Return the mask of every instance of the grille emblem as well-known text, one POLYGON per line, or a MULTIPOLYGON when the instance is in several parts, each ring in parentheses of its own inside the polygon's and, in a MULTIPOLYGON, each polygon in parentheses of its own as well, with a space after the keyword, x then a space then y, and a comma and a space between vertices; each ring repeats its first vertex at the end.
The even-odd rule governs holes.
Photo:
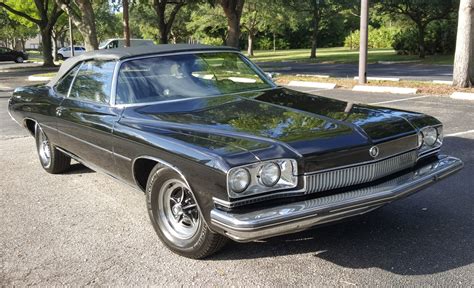
POLYGON ((377 146, 373 146, 369 149, 369 153, 371 157, 376 158, 379 154, 379 148, 377 146))

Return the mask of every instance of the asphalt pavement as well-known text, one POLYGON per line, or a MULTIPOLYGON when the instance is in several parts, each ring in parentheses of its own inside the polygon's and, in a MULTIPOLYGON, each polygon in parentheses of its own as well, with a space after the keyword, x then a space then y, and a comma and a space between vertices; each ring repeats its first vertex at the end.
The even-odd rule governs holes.
MULTIPOLYGON (((446 138, 443 152, 460 158, 466 163, 463 170, 421 192, 375 211, 348 221, 303 232, 247 244, 229 243, 222 252, 206 260, 190 260, 171 253, 160 243, 149 222, 143 193, 77 164, 67 174, 51 175, 43 171, 37 157, 33 139, 9 118, 6 110, 8 91, 0 92, 0 204, 1 222, 0 245, 0 286, 104 285, 139 286, 151 285, 168 286, 258 286, 269 287, 300 286, 375 286, 474 287, 474 281, 474 133, 474 102, 422 95, 411 96, 370 93, 356 93, 344 90, 327 90, 319 91, 301 88, 310 93, 356 102, 367 103, 428 113, 444 122, 446 138)), ((0 77, 10 77, 12 83, 26 83, 22 77, 11 77, 0 72, 0 77)))
MULTIPOLYGON (((368 64, 367 77, 386 77, 399 78, 403 80, 424 81, 440 80, 445 81, 452 81, 453 69, 453 65, 429 65, 417 63, 408 63, 380 64, 368 64)), ((341 64, 319 63, 311 63, 284 61, 286 62, 261 62, 257 64, 267 72, 273 72, 290 75, 301 74, 310 74, 327 75, 331 77, 344 78, 352 78, 358 75, 358 64, 341 64)))

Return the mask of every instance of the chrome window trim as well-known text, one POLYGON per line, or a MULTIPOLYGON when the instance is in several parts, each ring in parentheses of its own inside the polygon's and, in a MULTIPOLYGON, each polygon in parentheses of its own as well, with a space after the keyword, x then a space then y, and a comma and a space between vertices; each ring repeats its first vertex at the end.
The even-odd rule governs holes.
POLYGON ((57 96, 58 94, 63 98, 68 98, 71 90, 71 88, 74 82, 78 72, 80 69, 84 61, 82 61, 77 63, 62 75, 62 77, 56 81, 56 82, 52 87, 57 96), (56 89, 56 88, 72 70, 76 68, 77 66, 78 68, 79 69, 75 72, 72 80, 71 83, 68 88, 68 92, 64 96, 62 93, 58 93, 56 89))
MULTIPOLYGON (((111 104, 112 96, 113 98, 114 84, 115 83, 114 77, 117 69, 117 65, 121 62, 114 59, 104 60, 100 60, 100 58, 94 58, 92 59, 88 59, 80 62, 80 64, 79 68, 76 72, 69 88, 67 96, 65 98, 80 102, 89 103, 96 105, 111 107, 115 107, 111 104), (70 94, 73 86, 76 80, 76 78, 78 74, 85 62, 91 62, 89 61, 94 61, 113 62, 117 62, 115 65, 113 75, 111 79, 111 84, 109 101, 105 102, 99 102, 81 98, 70 97, 70 94)), ((73 69, 77 66, 77 63, 74 67, 67 71, 69 71, 73 69)), ((63 74, 66 75, 67 73, 63 74)), ((59 79, 58 82, 60 81, 59 79)))
POLYGON ((157 101, 141 103, 119 104, 116 103, 116 89, 118 81, 118 76, 121 66, 128 61, 146 59, 167 56, 194 54, 217 53, 229 53, 238 54, 245 64, 249 65, 253 70, 256 70, 258 76, 260 76, 261 80, 270 85, 271 87, 254 90, 245 91, 225 94, 197 97, 195 98, 206 98, 238 94, 255 92, 269 90, 274 89, 278 87, 275 83, 269 80, 267 76, 263 73, 261 69, 243 55, 243 53, 239 51, 229 50, 217 50, 203 50, 175 52, 162 53, 158 53, 150 55, 146 55, 136 56, 119 60, 115 71, 112 79, 113 83, 112 85, 115 85, 115 89, 112 91, 111 98, 114 100, 110 102, 112 107, 116 107, 120 108, 137 106, 150 105, 160 103, 169 103, 173 101, 180 101, 192 99, 190 98, 177 99, 165 101, 157 101))

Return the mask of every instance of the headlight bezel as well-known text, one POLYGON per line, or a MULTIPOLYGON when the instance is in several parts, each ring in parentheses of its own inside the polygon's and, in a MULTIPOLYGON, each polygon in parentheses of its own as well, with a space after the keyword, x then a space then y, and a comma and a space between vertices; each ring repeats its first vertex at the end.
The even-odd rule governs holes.
POLYGON ((419 142, 418 147, 419 155, 422 156, 432 151, 437 150, 442 146, 443 140, 443 126, 441 125, 437 125, 435 126, 427 126, 420 129, 418 133, 418 138, 419 140, 421 136, 422 141, 421 146, 419 142), (426 141, 426 133, 429 133, 424 131, 429 131, 432 130, 436 131, 436 138, 432 145, 428 145, 426 141))
POLYGON ((293 159, 276 159, 272 160, 264 161, 231 168, 227 173, 227 191, 230 198, 240 198, 257 195, 273 191, 291 189, 296 187, 298 183, 297 176, 297 162, 293 159), (250 174, 250 182, 246 189, 240 192, 234 191, 230 185, 232 176, 238 169, 245 169, 250 174), (278 179, 273 186, 268 186, 263 183, 260 174, 263 167, 270 164, 278 165, 279 171, 280 171, 278 179))

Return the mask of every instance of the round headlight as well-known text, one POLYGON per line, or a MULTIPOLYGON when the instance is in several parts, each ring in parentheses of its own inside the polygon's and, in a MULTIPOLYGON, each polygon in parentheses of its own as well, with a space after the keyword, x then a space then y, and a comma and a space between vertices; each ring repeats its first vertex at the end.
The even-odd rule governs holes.
POLYGON ((239 168, 235 170, 229 175, 229 181, 230 187, 233 191, 238 193, 242 192, 249 186, 250 182, 250 175, 248 171, 243 168, 239 168))
POLYGON ((280 166, 275 163, 267 163, 262 166, 259 172, 260 179, 263 184, 268 187, 274 186, 279 180, 281 175, 280 166))
POLYGON ((429 146, 433 146, 436 143, 438 134, 436 129, 432 127, 429 127, 422 130, 423 135, 424 143, 429 146))

